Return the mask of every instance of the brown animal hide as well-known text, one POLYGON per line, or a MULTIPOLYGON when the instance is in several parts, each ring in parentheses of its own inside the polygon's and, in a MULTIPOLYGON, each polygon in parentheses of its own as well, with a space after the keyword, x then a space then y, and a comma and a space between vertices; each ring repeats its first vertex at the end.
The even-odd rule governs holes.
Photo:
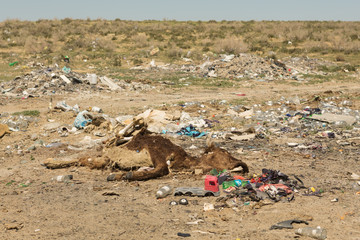
POLYGON ((159 177, 169 174, 169 169, 178 171, 185 170, 192 170, 196 168, 201 168, 205 171, 208 171, 214 168, 218 170, 231 169, 241 166, 244 173, 248 172, 248 166, 243 162, 231 156, 230 153, 225 150, 212 145, 206 149, 205 154, 200 158, 195 158, 189 155, 180 147, 172 143, 170 140, 158 135, 152 136, 145 130, 135 136, 129 143, 125 145, 129 150, 140 151, 145 148, 150 154, 151 159, 154 166, 154 169, 150 171, 134 172, 128 172, 125 176, 117 174, 113 174, 108 177, 109 181, 122 179, 133 180, 145 180, 159 177), (167 162, 171 164, 168 166, 167 162))
POLYGON ((83 157, 76 160, 64 161, 49 159, 43 163, 47 168, 60 168, 74 166, 86 166, 92 169, 114 169, 129 170, 136 169, 136 164, 151 166, 155 168, 149 171, 128 171, 127 174, 112 174, 106 179, 109 181, 125 179, 132 181, 135 180, 146 180, 163 176, 169 174, 170 171, 192 171, 196 169, 203 169, 205 172, 215 168, 219 171, 225 169, 232 169, 241 166, 244 173, 248 172, 248 166, 243 162, 231 156, 229 152, 214 145, 210 144, 200 158, 196 158, 189 155, 179 146, 174 144, 170 140, 159 135, 151 135, 144 127, 128 142, 120 146, 115 146, 119 139, 124 139, 121 136, 110 140, 112 144, 106 149, 101 156, 97 155, 90 157, 83 157), (130 165, 135 168, 125 168, 130 165))

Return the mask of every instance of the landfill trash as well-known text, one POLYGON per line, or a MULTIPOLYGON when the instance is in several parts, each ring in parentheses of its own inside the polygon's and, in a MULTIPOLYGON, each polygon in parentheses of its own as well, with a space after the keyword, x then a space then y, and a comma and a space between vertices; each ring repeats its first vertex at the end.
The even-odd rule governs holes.
POLYGON ((155 48, 154 48, 150 51, 150 55, 152 56, 156 54, 160 51, 158 47, 155 48))
POLYGON ((101 108, 94 106, 90 108, 90 111, 100 113, 104 112, 103 111, 101 108))
POLYGON ((183 233, 179 232, 178 231, 177 236, 182 237, 191 237, 191 234, 187 233, 183 233))
POLYGON ((172 188, 169 186, 168 185, 161 187, 156 193, 156 197, 157 199, 161 198, 165 198, 167 196, 171 194, 172 188))
POLYGON ((64 111, 74 111, 75 113, 79 113, 80 110, 78 105, 77 104, 72 107, 67 104, 66 105, 66 101, 59 101, 54 108, 56 109, 60 109, 64 111))
POLYGON ((301 195, 306 196, 313 196, 322 197, 323 190, 322 189, 318 190, 317 190, 313 187, 311 187, 311 188, 305 191, 306 192, 301 195))
POLYGON ((18 115, 20 116, 10 116, 7 120, 3 121, 2 120, 2 124, 6 124, 8 127, 10 131, 15 131, 13 132, 20 131, 27 131, 27 129, 30 123, 35 122, 37 122, 37 117, 18 115))
POLYGON ((357 121, 355 117, 346 115, 341 115, 328 113, 324 113, 320 115, 313 115, 310 117, 308 117, 308 119, 312 119, 320 121, 328 122, 329 123, 344 122, 349 125, 352 125, 357 121))
POLYGON ((182 205, 188 205, 189 203, 187 199, 183 198, 179 200, 179 204, 182 205))
POLYGON ((104 84, 107 85, 110 89, 116 91, 114 90, 119 90, 120 88, 119 86, 110 79, 105 76, 104 77, 100 77, 100 81, 104 84))
POLYGON ((71 71, 71 69, 65 66, 62 68, 62 71, 67 74, 69 74, 71 71))
POLYGON ((178 111, 172 112, 168 112, 157 110, 149 109, 144 112, 136 116, 135 119, 138 119, 143 118, 147 126, 147 130, 154 133, 159 133, 174 132, 178 131, 181 127, 173 123, 175 121, 180 119, 180 112, 178 111))
POLYGON ((152 59, 149 65, 150 65, 151 68, 155 68, 156 66, 155 60, 153 59, 152 59))
POLYGON ((69 181, 73 179, 73 175, 60 175, 58 176, 57 176, 53 178, 52 179, 52 180, 56 180, 58 182, 64 182, 69 181))
POLYGON ((360 181, 356 181, 358 182, 353 182, 351 185, 354 190, 356 191, 360 190, 360 181))
POLYGON ((184 135, 192 137, 199 138, 206 135, 208 133, 204 132, 201 132, 197 131, 195 127, 191 125, 189 125, 189 126, 181 128, 178 132, 175 132, 180 135, 184 135))
POLYGON ((72 71, 69 73, 65 73, 55 65, 55 66, 44 67, 44 66, 39 67, 30 72, 18 77, 11 81, 3 82, 0 87, 0 91, 10 97, 23 96, 24 99, 31 97, 36 97, 46 95, 60 94, 66 92, 97 92, 103 90, 108 91, 121 90, 121 89, 138 92, 141 91, 153 90, 156 87, 146 83, 131 81, 133 82, 126 82, 125 80, 117 79, 112 80, 108 78, 98 77, 97 84, 90 84, 95 82, 91 78, 89 82, 89 76, 86 74, 79 73, 72 71))
POLYGON ((92 119, 88 118, 86 118, 86 115, 89 115, 89 112, 85 110, 83 111, 78 113, 78 114, 74 122, 74 126, 79 129, 85 128, 84 127, 88 124, 86 123, 92 122, 92 119))
POLYGON ((65 83, 69 84, 72 82, 64 75, 60 75, 60 77, 65 83))
POLYGON ((241 141, 247 141, 255 139, 256 135, 257 134, 248 134, 244 135, 236 135, 230 136, 231 141, 232 140, 241 141))
POLYGON ((229 55, 225 55, 221 56, 223 57, 222 61, 225 62, 229 62, 234 59, 235 55, 233 54, 229 55))
POLYGON ((42 130, 43 129, 46 131, 51 131, 53 132, 60 127, 61 127, 61 123, 55 122, 50 122, 45 124, 42 126, 42 130))
POLYGON ((219 196, 220 192, 219 191, 219 185, 218 180, 216 176, 212 176, 208 175, 205 178, 204 188, 194 187, 180 187, 176 188, 174 192, 174 196, 179 196, 183 195, 190 196, 202 196, 200 197, 209 196, 219 196))
POLYGON ((332 202, 338 202, 338 198, 335 198, 330 201, 332 202))
POLYGON ((17 62, 19 61, 14 61, 16 62, 9 63, 9 66, 14 66, 19 63, 17 62))
POLYGON ((120 196, 120 194, 112 191, 105 191, 107 192, 103 192, 102 195, 105 196, 120 196))
POLYGON ((202 223, 205 221, 201 219, 198 219, 192 222, 188 222, 185 224, 190 225, 199 225, 197 224, 202 223))
POLYGON ((67 56, 64 57, 64 62, 69 63, 70 63, 70 58, 67 56))
POLYGON ((170 201, 169 205, 173 206, 178 205, 178 202, 176 201, 170 201))
POLYGON ((59 142, 53 142, 55 143, 51 143, 45 146, 45 147, 50 148, 54 148, 59 147, 65 145, 63 143, 59 142))
POLYGON ((216 176, 207 175, 205 178, 205 183, 204 190, 208 191, 217 192, 219 191, 219 185, 218 180, 216 176))
POLYGON ((87 79, 89 81, 90 85, 96 85, 97 83, 97 75, 95 74, 88 74, 87 79))
POLYGON ((308 222, 302 220, 292 219, 294 220, 289 220, 283 221, 271 226, 270 229, 270 230, 275 229, 293 229, 293 228, 292 224, 295 223, 306 223, 304 224, 308 225, 308 222))
POLYGON ((204 203, 204 211, 210 211, 215 209, 213 204, 209 203, 204 203))
POLYGON ((300 144, 298 143, 288 142, 290 143, 286 144, 290 147, 296 147, 300 144))
MULTIPOLYGON (((360 180, 360 175, 356 174, 357 173, 352 173, 351 176, 352 179, 355 180, 360 180)), ((0 133, 0 135, 1 135, 1 134, 0 133)))
POLYGON ((308 236, 316 239, 323 240, 327 238, 327 233, 326 229, 324 229, 319 226, 317 228, 311 227, 300 228, 296 230, 295 231, 296 234, 304 236, 308 236))
POLYGON ((205 190, 203 188, 195 187, 179 187, 175 189, 174 196, 183 196, 181 195, 190 196, 196 196, 200 197, 209 196, 218 196, 220 195, 220 191, 216 192, 205 190))
POLYGON ((218 176, 219 183, 221 183, 226 194, 226 197, 221 197, 216 200, 231 208, 237 207, 243 205, 249 205, 251 201, 259 202, 261 200, 269 200, 271 203, 280 201, 282 199, 291 202, 294 198, 294 192, 298 191, 297 189, 304 187, 302 181, 298 177, 294 176, 296 180, 290 178, 286 175, 279 171, 267 169, 263 169, 260 176, 255 175, 250 179, 246 179, 243 177, 238 175, 232 176, 229 171, 224 170, 219 173, 216 171, 211 171, 213 174, 218 176))

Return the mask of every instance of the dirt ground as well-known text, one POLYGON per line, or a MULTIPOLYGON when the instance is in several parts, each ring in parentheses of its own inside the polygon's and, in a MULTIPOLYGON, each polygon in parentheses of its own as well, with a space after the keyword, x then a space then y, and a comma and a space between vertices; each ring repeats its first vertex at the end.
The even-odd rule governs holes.
MULTIPOLYGON (((190 186, 203 187, 204 175, 174 173, 158 179, 136 182, 106 182, 111 170, 93 170, 83 167, 50 170, 40 165, 46 158, 71 159, 91 153, 92 149, 79 151, 60 147, 56 148, 38 147, 34 150, 26 151, 37 139, 48 143, 57 139, 66 144, 76 144, 86 136, 96 137, 82 131, 78 134, 70 134, 66 137, 61 137, 56 131, 46 134, 42 128, 51 119, 62 124, 73 124, 76 115, 70 112, 48 112, 49 97, 21 99, 1 97, 0 113, 38 109, 41 112, 37 122, 31 123, 26 131, 13 132, 0 139, 0 239, 180 239, 179 232, 192 234, 188 239, 291 239, 298 238, 306 240, 311 238, 295 235, 294 229, 270 230, 271 225, 284 220, 293 219, 309 220, 309 226, 320 226, 327 230, 328 239, 360 239, 360 220, 359 216, 360 196, 352 186, 351 173, 360 174, 359 159, 360 150, 358 146, 339 146, 335 140, 311 137, 304 140, 326 145, 327 148, 298 151, 280 144, 276 144, 274 139, 256 139, 244 142, 216 139, 217 144, 248 164, 251 174, 260 174, 263 168, 278 170, 290 176, 294 174, 300 176, 306 186, 324 190, 322 197, 312 196, 303 196, 300 191, 291 202, 283 201, 257 207, 253 204, 240 206, 236 212, 231 208, 220 208, 210 211, 204 211, 204 203, 212 203, 216 205, 216 197, 187 197, 189 205, 169 205, 170 200, 178 200, 182 197, 169 196, 159 200, 154 197, 156 192, 162 185, 169 185, 173 187, 190 186), (74 180, 67 182, 51 181, 54 176, 72 174, 74 180), (186 224, 200 219, 197 224, 186 224), (23 149, 20 153, 16 147, 23 149), (335 197, 338 201, 332 202, 335 197)), ((287 97, 297 96, 309 99, 313 96, 332 90, 334 95, 357 98, 360 87, 357 83, 338 83, 334 82, 315 85, 299 85, 258 82, 254 88, 246 86, 236 89, 211 88, 207 89, 198 88, 153 90, 149 92, 125 92, 101 94, 93 93, 57 95, 53 100, 53 104, 64 99, 70 105, 78 104, 82 109, 95 105, 103 109, 104 113, 113 117, 123 114, 138 114, 149 108, 160 109, 166 104, 197 101, 206 102, 213 100, 238 100, 245 97, 234 93, 244 93, 250 104, 287 97)), ((198 155, 205 146, 205 139, 195 139, 185 136, 170 139, 193 155, 198 155), (188 149, 192 145, 198 146, 195 150, 188 149)), ((211 109, 206 114, 221 115, 222 109, 211 109)), ((294 228, 306 226, 304 224, 294 224, 294 228)), ((354 102, 354 107, 359 107, 359 102, 354 102)), ((286 142, 286 136, 281 140, 286 142)))

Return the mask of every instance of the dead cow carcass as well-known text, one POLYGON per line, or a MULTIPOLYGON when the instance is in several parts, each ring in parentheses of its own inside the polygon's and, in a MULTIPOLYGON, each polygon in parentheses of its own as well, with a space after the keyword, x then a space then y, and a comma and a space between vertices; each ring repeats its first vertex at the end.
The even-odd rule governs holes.
POLYGON ((213 145, 208 146, 204 153, 200 158, 196 158, 189 155, 179 146, 175 145, 168 139, 158 135, 151 135, 148 131, 144 130, 134 136, 132 140, 122 147, 124 147, 135 152, 141 151, 145 149, 149 152, 154 169, 149 171, 143 171, 129 172, 126 174, 113 174, 108 177, 108 181, 124 179, 131 180, 145 180, 160 177, 168 174, 170 169, 176 171, 199 169, 203 169, 205 171, 209 171, 214 168, 218 170, 231 169, 241 167, 244 173, 248 173, 248 166, 243 162, 231 156, 229 152, 213 145))
POLYGON ((108 176, 108 181, 120 180, 125 179, 130 181, 137 180, 145 180, 159 177, 167 175, 170 171, 191 171, 195 169, 203 169, 204 172, 215 168, 216 170, 231 169, 241 167, 244 173, 248 173, 248 166, 243 162, 233 157, 225 150, 210 144, 200 158, 196 158, 189 155, 181 147, 174 144, 170 140, 159 135, 153 135, 144 128, 134 135, 130 141, 124 144, 124 137, 119 137, 108 142, 108 147, 105 148, 101 156, 93 157, 83 157, 79 159, 64 162, 59 160, 55 161, 51 160, 45 162, 44 165, 49 168, 62 168, 75 165, 80 166, 86 166, 95 169, 106 169, 128 171, 126 174, 122 173, 115 173, 108 176), (153 166, 153 169, 148 171, 131 171, 140 166, 153 166), (123 145, 115 146, 119 144, 123 145))

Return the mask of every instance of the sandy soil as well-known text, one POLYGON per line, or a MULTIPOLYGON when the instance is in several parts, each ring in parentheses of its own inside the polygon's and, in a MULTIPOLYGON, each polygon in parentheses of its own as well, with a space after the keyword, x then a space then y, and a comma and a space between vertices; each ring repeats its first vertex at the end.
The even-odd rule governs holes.
MULTIPOLYGON (((253 204, 240 206, 238 211, 228 208, 221 208, 211 211, 203 211, 204 202, 216 204, 216 197, 187 197, 189 205, 170 206, 169 202, 181 198, 172 196, 157 201, 154 194, 162 185, 181 186, 203 186, 204 176, 189 174, 173 174, 157 179, 138 182, 107 182, 106 177, 110 174, 110 170, 91 170, 84 167, 50 170, 40 165, 46 158, 73 159, 89 151, 79 151, 62 148, 51 148, 39 147, 34 150, 20 153, 15 149, 16 145, 20 146, 25 150, 35 142, 33 134, 47 143, 57 139, 64 143, 76 143, 90 134, 82 132, 77 135, 71 134, 67 137, 61 137, 56 131, 44 136, 42 126, 52 119, 63 124, 72 124, 75 118, 74 114, 61 112, 48 112, 49 97, 23 99, 1 99, 0 113, 37 109, 41 112, 37 122, 30 125, 26 132, 14 132, 0 139, 0 239, 178 239, 178 232, 191 234, 191 239, 291 239, 296 237, 293 229, 269 230, 270 226, 278 222, 294 218, 308 220, 311 226, 320 226, 328 231, 328 239, 360 239, 359 196, 351 185, 350 174, 354 172, 360 174, 358 146, 340 146, 333 140, 309 136, 305 141, 326 144, 328 148, 302 151, 296 151, 290 148, 275 144, 274 139, 266 140, 260 139, 244 142, 217 140, 217 144, 248 164, 251 173, 260 173, 263 168, 279 170, 288 175, 296 174, 302 178, 306 186, 324 190, 323 197, 295 195, 295 200, 290 202, 284 201, 257 207, 253 204), (73 174, 74 180, 67 182, 58 182, 50 180, 57 175, 73 174), (193 225, 186 224, 199 219, 204 221, 193 225), (7 146, 11 147, 12 153, 8 155, 7 146), (333 198, 338 198, 338 202, 331 202, 333 198), (244 154, 238 153, 242 147, 244 154)), ((321 85, 277 85, 273 83, 257 83, 255 88, 244 87, 237 89, 207 89, 193 88, 177 90, 169 89, 144 93, 128 92, 101 94, 71 94, 54 97, 54 103, 63 99, 70 105, 78 104, 82 109, 95 105, 102 108, 106 114, 114 117, 123 114, 138 114, 150 107, 161 109, 162 104, 194 101, 229 100, 241 98, 233 93, 245 93, 250 103, 262 102, 268 100, 298 95, 307 98, 329 90, 342 91, 341 96, 357 96, 360 86, 354 83, 328 83, 321 85)), ((205 140, 182 137, 171 140, 195 155, 199 154, 205 145, 205 140), (188 150, 191 145, 198 146, 197 150, 188 150)), ((209 114, 220 114, 223 109, 212 109, 209 114)), ((294 228, 306 226, 303 224, 294 224, 294 228)), ((300 239, 312 239, 301 236, 300 239)))

